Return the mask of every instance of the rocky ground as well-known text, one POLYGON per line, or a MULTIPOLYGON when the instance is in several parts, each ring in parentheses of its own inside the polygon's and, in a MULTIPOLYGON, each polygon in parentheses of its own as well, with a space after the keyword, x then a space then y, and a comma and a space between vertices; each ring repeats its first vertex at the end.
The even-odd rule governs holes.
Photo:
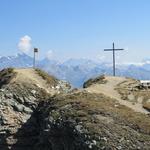
MULTIPOLYGON (((35 112, 38 106, 41 101, 45 101, 47 98, 51 97, 56 94, 62 93, 66 93, 70 90, 71 86, 67 83, 59 80, 44 73, 46 80, 43 80, 42 78, 36 70, 30 69, 5 69, 0 72, 1 79, 0 82, 1 87, 0 92, 0 149, 5 150, 9 149, 20 150, 30 150, 34 148, 34 146, 37 142, 38 137, 39 133, 39 124, 37 121, 37 116, 35 112), (51 80, 51 84, 46 83, 48 79, 51 80), (50 89, 48 93, 47 89, 50 89)), ((42 70, 40 73, 43 73, 42 70)))
POLYGON ((40 106, 38 110, 41 122, 40 134, 42 138, 41 138, 37 149, 43 146, 46 146, 48 142, 52 149, 65 150, 86 150, 93 149, 91 150, 110 149, 122 150, 133 149, 149 149, 150 145, 150 116, 140 113, 138 113, 127 107, 119 104, 118 102, 105 96, 102 94, 93 94, 86 91, 78 91, 70 94, 58 96, 50 99, 45 103, 40 106))
MULTIPOLYGON (((106 91, 96 92, 92 88, 98 87, 113 83, 104 77, 93 79, 84 84, 85 89, 71 89, 71 86, 67 83, 59 80, 54 77, 49 76, 40 70, 28 69, 6 69, 0 72, 0 149, 5 150, 84 150, 129 150, 138 150, 150 150, 150 114, 136 111, 130 107, 124 105, 114 97, 108 94, 102 92, 106 91)), ((110 89, 106 92, 116 90, 116 95, 123 95, 119 89, 110 89)), ((121 87, 124 82, 120 82, 123 80, 119 80, 119 84, 117 81, 117 87, 121 87)))

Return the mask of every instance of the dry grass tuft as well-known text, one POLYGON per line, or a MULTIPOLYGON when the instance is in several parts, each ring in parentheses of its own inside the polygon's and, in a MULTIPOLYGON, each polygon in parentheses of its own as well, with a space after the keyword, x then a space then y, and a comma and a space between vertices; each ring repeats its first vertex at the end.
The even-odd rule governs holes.
POLYGON ((1 72, 0 70, 0 88, 4 85, 9 83, 14 76, 15 78, 16 73, 14 72, 14 68, 9 68, 5 69, 4 68, 1 72))
POLYGON ((143 108, 147 109, 146 110, 150 111, 150 102, 146 102, 144 103, 143 104, 143 108))
POLYGON ((106 78, 105 80, 105 75, 102 75, 93 79, 90 79, 83 84, 83 88, 86 88, 94 84, 106 84, 107 82, 106 78))
POLYGON ((39 76, 41 76, 47 83, 48 84, 55 86, 57 85, 58 80, 53 76, 51 76, 47 73, 39 69, 35 69, 35 70, 39 76))

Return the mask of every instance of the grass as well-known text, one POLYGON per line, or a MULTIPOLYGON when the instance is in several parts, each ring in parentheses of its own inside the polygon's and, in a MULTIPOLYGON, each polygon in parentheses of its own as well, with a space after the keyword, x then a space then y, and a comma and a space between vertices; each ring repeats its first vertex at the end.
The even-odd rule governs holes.
POLYGON ((16 74, 14 71, 14 68, 6 68, 8 69, 4 69, 0 71, 0 88, 4 85, 9 83, 11 80, 16 74))
POLYGON ((105 80, 105 75, 102 75, 93 79, 90 79, 83 84, 83 88, 86 88, 96 83, 97 84, 106 84, 107 82, 106 78, 105 80))
POLYGON ((41 76, 47 83, 48 84, 53 85, 51 86, 56 86, 58 81, 54 76, 51 76, 47 73, 39 69, 35 69, 35 70, 39 76, 41 76))
POLYGON ((43 110, 48 113, 48 115, 52 117, 52 121, 56 127, 57 123, 60 130, 63 130, 62 126, 65 128, 68 122, 71 124, 71 127, 78 125, 81 125, 83 130, 82 129, 83 136, 88 138, 91 140, 96 140, 98 146, 99 144, 106 145, 117 145, 116 143, 124 136, 124 144, 127 145, 129 144, 128 141, 131 141, 132 144, 138 142, 144 141, 144 143, 149 143, 150 139, 150 119, 148 115, 143 114, 135 112, 131 109, 117 103, 117 107, 115 107, 116 101, 102 94, 97 94, 89 93, 85 91, 78 91, 68 94, 59 95, 55 97, 49 99, 45 105, 50 107, 43 110), (102 139, 105 138, 108 140, 108 143, 102 139))
POLYGON ((120 94, 122 99, 128 101, 130 101, 134 103, 137 103, 139 98, 142 100, 143 108, 149 111, 150 111, 150 102, 148 102, 150 99, 150 89, 140 89, 139 86, 139 81, 136 81, 135 79, 134 84, 133 83, 129 83, 126 81, 123 82, 117 85, 118 87, 116 89, 119 93, 120 94), (129 95, 133 95, 135 97, 131 100, 130 98, 129 100, 129 95))
MULTIPOLYGON (((91 94, 84 92, 77 92, 79 93, 75 93, 68 95, 62 96, 62 95, 55 98, 54 99, 54 103, 56 104, 56 108, 61 109, 65 106, 70 106, 66 112, 66 115, 70 116, 75 117, 79 120, 82 121, 82 119, 86 118, 85 123, 86 124, 91 124, 91 122, 93 119, 93 115, 101 114, 107 117, 108 116, 116 120, 116 124, 124 124, 125 126, 129 126, 135 130, 139 131, 142 133, 146 134, 150 134, 150 119, 147 115, 135 112, 131 109, 126 107, 127 106, 119 105, 118 103, 118 107, 114 107, 115 103, 116 103, 114 99, 109 98, 101 94, 91 94)), ((98 121, 97 126, 93 127, 95 129, 98 127, 100 122, 99 123, 98 121)), ((100 131, 95 131, 98 132, 100 131)))
POLYGON ((150 111, 150 102, 148 102, 150 98, 150 94, 149 90, 142 90, 138 89, 137 91, 130 91, 127 89, 123 88, 119 87, 121 88, 118 88, 118 91, 121 96, 122 99, 128 101, 130 101, 132 100, 129 100, 128 96, 131 94, 134 96, 134 99, 131 101, 133 102, 137 103, 138 102, 138 98, 142 98, 142 100, 143 108, 149 111, 150 111))
POLYGON ((144 102, 143 104, 143 108, 149 111, 150 111, 150 102, 144 102))

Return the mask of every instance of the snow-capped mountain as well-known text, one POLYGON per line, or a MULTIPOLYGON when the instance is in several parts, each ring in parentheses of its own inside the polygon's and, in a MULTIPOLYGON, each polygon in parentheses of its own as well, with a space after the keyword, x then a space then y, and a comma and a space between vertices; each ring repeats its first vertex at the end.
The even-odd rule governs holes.
POLYGON ((18 53, 17 55, 13 56, 9 56, 5 57, 5 56, 0 57, 0 69, 8 67, 19 67, 17 68, 26 67, 31 67, 33 64, 33 59, 29 56, 23 53, 18 53))
MULTIPOLYGON (((103 74, 107 74, 111 75, 112 73, 112 65, 107 63, 101 62, 96 62, 92 60, 86 59, 71 59, 64 61, 66 62, 61 63, 55 60, 51 60, 46 58, 37 62, 37 67, 38 67, 60 79, 65 80, 69 82, 74 86, 76 87, 80 87, 82 86, 84 81, 88 80, 89 78, 97 76, 103 74)), ((116 71, 118 76, 123 76, 132 77, 138 79, 150 79, 150 62, 148 59, 138 64, 125 64, 117 65, 117 67, 116 71)), ((33 58, 23 53, 21 54, 17 54, 16 56, 0 57, 0 69, 2 69, 8 67, 14 67, 21 68, 32 67, 33 65, 33 58)))

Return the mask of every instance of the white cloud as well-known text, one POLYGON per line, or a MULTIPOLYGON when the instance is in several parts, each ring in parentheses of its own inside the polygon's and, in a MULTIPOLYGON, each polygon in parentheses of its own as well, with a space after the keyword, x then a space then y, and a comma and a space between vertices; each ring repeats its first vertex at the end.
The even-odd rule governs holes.
POLYGON ((51 50, 49 50, 46 55, 47 60, 48 59, 51 59, 53 56, 53 51, 51 50))
POLYGON ((127 47, 125 47, 124 50, 128 51, 130 49, 127 47))
POLYGON ((25 53, 29 52, 29 51, 31 48, 32 47, 31 42, 31 37, 27 35, 23 36, 25 37, 20 38, 20 40, 18 44, 18 49, 25 53))
POLYGON ((99 61, 104 61, 106 58, 104 55, 99 54, 98 53, 97 58, 99 61))
POLYGON ((123 65, 127 65, 128 66, 129 65, 142 66, 146 63, 138 62, 124 62, 120 64, 123 65))

